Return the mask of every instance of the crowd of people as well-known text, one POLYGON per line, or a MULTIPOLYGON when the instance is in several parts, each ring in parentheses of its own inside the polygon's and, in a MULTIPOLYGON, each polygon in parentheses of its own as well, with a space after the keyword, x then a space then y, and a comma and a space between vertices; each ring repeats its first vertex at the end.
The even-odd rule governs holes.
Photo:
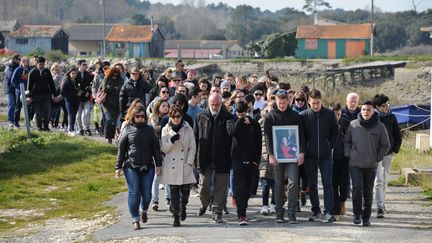
POLYGON ((279 80, 268 72, 264 75, 236 76, 228 72, 224 75, 216 74, 209 78, 193 69, 186 70, 182 60, 177 60, 173 69, 168 68, 154 80, 152 70, 101 61, 90 66, 85 60, 81 60, 63 75, 58 64, 54 63, 48 70, 43 56, 29 58, 16 55, 5 69, 4 90, 8 104, 8 120, 11 127, 19 127, 21 109, 20 84, 24 84, 29 117, 35 119, 36 129, 46 132, 57 128, 66 130, 70 136, 92 136, 90 125, 92 116, 96 132, 107 139, 109 143, 116 141, 118 148, 115 177, 125 176, 128 188, 128 206, 134 229, 141 229, 140 222, 147 223, 150 204, 153 210, 159 210, 159 187, 165 187, 165 200, 174 218, 173 226, 178 227, 187 217, 187 206, 191 190, 198 190, 201 205, 197 213, 201 217, 209 210, 215 223, 224 223, 223 214, 227 212, 227 197, 232 196, 232 205, 236 208, 239 225, 248 225, 247 211, 249 198, 256 194, 260 182, 262 191, 262 215, 275 215, 275 223, 288 222, 292 224, 298 223, 296 215, 306 203, 308 194, 312 207, 309 221, 335 222, 346 213, 346 200, 352 195, 354 223, 369 227, 372 209, 374 185, 378 219, 385 216, 385 194, 392 157, 399 151, 402 139, 397 120, 391 111, 388 97, 382 93, 367 99, 359 106, 360 95, 350 92, 346 97, 346 108, 336 101, 326 107, 323 103, 321 91, 303 86, 299 89, 292 89, 290 84, 279 80), (275 131, 288 125, 299 133, 291 134, 280 139, 275 139, 275 131), (324 207, 322 212, 318 191, 318 169, 321 176, 324 198, 324 207), (65 114, 60 124, 61 113, 65 114))

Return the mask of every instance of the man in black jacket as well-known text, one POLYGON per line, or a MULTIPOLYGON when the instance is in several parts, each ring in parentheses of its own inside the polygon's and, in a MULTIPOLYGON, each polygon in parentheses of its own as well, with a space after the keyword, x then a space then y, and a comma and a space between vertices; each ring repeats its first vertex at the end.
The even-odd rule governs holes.
POLYGON ((80 130, 80 134, 82 137, 85 133, 91 136, 92 134, 90 130, 90 125, 92 98, 91 93, 92 95, 92 81, 93 79, 90 74, 87 70, 87 65, 86 60, 82 59, 77 61, 78 72, 77 79, 76 79, 78 91, 80 98, 80 102, 77 113, 76 118, 78 126, 80 130))
POLYGON ((265 118, 264 127, 264 134, 269 158, 269 164, 274 167, 274 188, 276 207, 276 223, 285 223, 284 216, 285 209, 284 208, 284 189, 285 173, 287 173, 288 179, 288 212, 289 222, 293 224, 297 223, 296 216, 296 212, 298 197, 298 166, 303 164, 304 158, 305 139, 304 138, 304 127, 300 116, 290 108, 289 104, 291 104, 293 99, 293 95, 284 90, 280 90, 276 92, 276 108, 270 111, 265 118), (297 151, 297 160, 289 163, 280 163, 275 156, 276 152, 273 146, 273 129, 279 126, 288 126, 286 125, 297 126, 299 131, 299 143, 300 151, 297 151))
POLYGON ((45 66, 45 58, 40 55, 37 59, 37 63, 36 67, 31 70, 29 74, 28 87, 29 94, 27 100, 33 104, 34 111, 36 118, 37 127, 39 131, 49 131, 48 125, 51 112, 51 100, 53 96, 56 96, 56 90, 54 82, 51 74, 49 70, 45 66))
POLYGON ((396 116, 392 113, 390 109, 389 99, 385 94, 381 94, 375 96, 373 101, 376 113, 378 113, 379 120, 385 125, 389 139, 390 143, 390 149, 387 155, 378 164, 376 175, 375 186, 375 198, 377 205, 377 218, 384 218, 385 210, 384 199, 385 201, 385 193, 388 182, 389 174, 393 155, 398 153, 402 142, 402 138, 401 133, 398 122, 396 116))
POLYGON ((239 221, 239 225, 246 225, 246 210, 248 205, 248 201, 251 193, 250 189, 253 182, 254 176, 258 168, 261 156, 262 144, 262 138, 260 124, 247 114, 248 106, 244 101, 241 101, 236 104, 236 117, 237 117, 232 135, 233 139, 231 151, 233 175, 233 184, 232 186, 237 208, 237 214, 239 221))
POLYGON ((359 95, 355 93, 349 93, 346 98, 346 106, 342 111, 342 115, 340 119, 340 123, 342 126, 344 133, 348 129, 350 122, 356 119, 357 119, 358 115, 360 112, 360 108, 358 107, 359 101, 359 95))
POLYGON ((7 100, 7 111, 9 126, 13 127, 15 122, 16 123, 19 121, 15 121, 14 117, 14 113, 16 105, 15 89, 12 83, 12 78, 14 71, 18 68, 20 63, 20 59, 19 55, 15 55, 6 66, 5 68, 3 82, 3 90, 7 100))
POLYGON ((230 154, 231 148, 231 134, 233 127, 232 117, 222 104, 222 97, 216 93, 209 96, 209 107, 198 115, 194 127, 194 132, 197 145, 197 168, 199 172, 200 195, 201 205, 198 214, 199 216, 203 215, 210 203, 210 192, 211 184, 214 183, 214 195, 212 203, 212 207, 213 219, 218 223, 223 223, 222 216, 222 211, 227 196, 229 173, 231 166, 231 158, 230 154), (215 175, 212 182, 213 173, 215 175))
POLYGON ((318 191, 318 177, 317 173, 319 168, 321 175, 321 179, 324 190, 324 210, 325 216, 323 221, 331 223, 336 220, 333 214, 333 198, 332 175, 332 167, 331 152, 334 146, 337 136, 337 124, 334 112, 322 106, 321 95, 320 91, 316 90, 312 90, 309 95, 308 101, 309 101, 310 108, 300 113, 305 127, 306 139, 306 151, 305 166, 308 183, 310 199, 312 207, 313 216, 309 218, 309 221, 316 221, 320 219, 321 212, 318 191))

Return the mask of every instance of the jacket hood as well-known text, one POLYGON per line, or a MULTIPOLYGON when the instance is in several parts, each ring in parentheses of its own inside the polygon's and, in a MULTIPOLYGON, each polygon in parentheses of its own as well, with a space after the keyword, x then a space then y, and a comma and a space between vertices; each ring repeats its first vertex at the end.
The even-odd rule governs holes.
POLYGON ((183 110, 184 114, 186 114, 188 109, 188 102, 186 98, 183 94, 177 94, 173 96, 172 103, 174 104, 178 101, 183 101, 184 105, 183 110))

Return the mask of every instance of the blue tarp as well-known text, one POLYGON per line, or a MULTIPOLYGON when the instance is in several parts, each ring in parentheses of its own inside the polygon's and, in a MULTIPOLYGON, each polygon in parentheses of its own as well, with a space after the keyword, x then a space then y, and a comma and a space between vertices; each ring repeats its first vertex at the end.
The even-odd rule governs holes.
POLYGON ((417 105, 413 104, 415 105, 405 105, 393 107, 391 109, 393 113, 397 117, 399 125, 400 124, 408 124, 406 123, 415 124, 419 124, 419 125, 424 127, 425 128, 429 128, 430 124, 430 105, 417 105))

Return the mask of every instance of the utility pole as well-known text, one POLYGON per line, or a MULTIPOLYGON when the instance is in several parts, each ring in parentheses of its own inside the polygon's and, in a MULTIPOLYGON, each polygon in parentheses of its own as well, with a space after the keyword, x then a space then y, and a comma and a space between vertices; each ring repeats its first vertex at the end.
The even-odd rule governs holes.
POLYGON ((374 41, 374 0, 371 0, 371 32, 370 49, 370 56, 373 57, 374 53, 373 55, 374 41))
POLYGON ((106 39, 105 41, 106 35, 106 30, 105 32, 106 28, 105 15, 105 0, 100 0, 100 4, 102 5, 103 13, 103 46, 101 50, 102 52, 102 57, 105 57, 106 53, 106 39))
POLYGON ((314 0, 314 11, 313 9, 314 17, 314 25, 317 25, 318 23, 317 9, 316 6, 317 3, 315 2, 318 0, 314 0))

